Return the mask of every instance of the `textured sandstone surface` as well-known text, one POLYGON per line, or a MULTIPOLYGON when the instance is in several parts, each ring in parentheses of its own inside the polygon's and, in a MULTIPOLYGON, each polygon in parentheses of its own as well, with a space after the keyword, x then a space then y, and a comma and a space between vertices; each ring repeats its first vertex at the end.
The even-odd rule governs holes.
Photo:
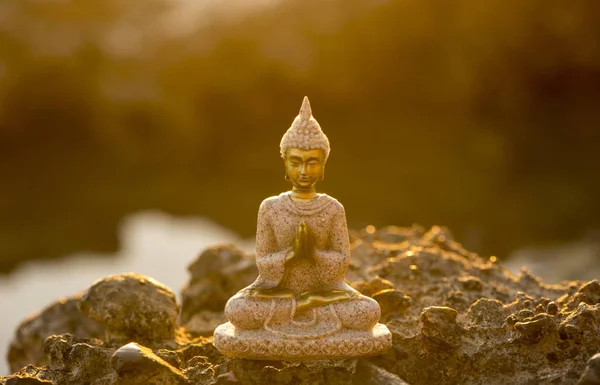
POLYGON ((24 322, 16 333, 9 360, 16 374, 0 379, 0 384, 270 384, 527 384, 599 384, 600 372, 600 283, 572 281, 548 286, 524 269, 516 276, 490 260, 469 252, 453 240, 446 228, 434 227, 428 231, 416 226, 411 228, 388 227, 351 232, 352 257, 346 278, 354 288, 378 301, 382 310, 382 321, 393 333, 393 346, 385 354, 365 359, 301 362, 259 361, 225 358, 212 346, 211 327, 223 321, 222 310, 227 299, 257 278, 251 257, 229 246, 219 246, 204 251, 190 267, 191 278, 184 290, 182 306, 176 321, 178 306, 169 289, 142 276, 130 275, 109 277, 93 285, 80 301, 79 308, 95 320, 94 326, 82 327, 75 305, 77 297, 50 308, 24 322), (160 315, 160 328, 154 317, 160 315))

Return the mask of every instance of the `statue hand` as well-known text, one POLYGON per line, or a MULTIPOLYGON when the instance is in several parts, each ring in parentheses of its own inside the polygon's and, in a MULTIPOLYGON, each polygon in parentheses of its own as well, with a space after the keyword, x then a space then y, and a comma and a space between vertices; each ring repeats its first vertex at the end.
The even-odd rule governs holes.
POLYGON ((298 230, 294 244, 294 252, 297 256, 301 258, 305 258, 311 260, 314 258, 314 241, 308 226, 305 222, 301 222, 298 226, 298 230))
POLYGON ((293 244, 293 245, 286 253, 285 257, 285 261, 286 263, 291 261, 297 258, 299 258, 303 255, 302 246, 302 236, 300 230, 300 225, 293 243, 293 244))
POLYGON ((308 227, 305 222, 301 222, 298 226, 297 232, 294 241, 294 243, 291 249, 287 251, 285 259, 287 263, 297 258, 306 258, 309 250, 308 244, 312 241, 309 232, 308 227))
POLYGON ((294 248, 290 248, 286 253, 285 257, 285 261, 286 263, 294 259, 296 255, 294 248))

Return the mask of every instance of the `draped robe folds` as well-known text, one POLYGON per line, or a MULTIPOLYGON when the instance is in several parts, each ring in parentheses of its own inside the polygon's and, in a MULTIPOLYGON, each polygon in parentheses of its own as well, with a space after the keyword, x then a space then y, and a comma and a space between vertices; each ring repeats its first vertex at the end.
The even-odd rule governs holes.
POLYGON ((291 290, 295 296, 308 292, 318 291, 343 290, 354 294, 358 293, 344 281, 345 273, 350 261, 350 250, 348 233, 344 208, 336 199, 324 194, 319 194, 311 200, 294 200, 287 191, 279 195, 265 199, 260 206, 257 225, 256 250, 256 260, 259 276, 248 288, 259 289, 272 289, 279 288, 291 290), (314 261, 304 260, 296 260, 286 263, 286 253, 293 248, 298 226, 302 220, 307 224, 314 239, 315 246, 314 261))

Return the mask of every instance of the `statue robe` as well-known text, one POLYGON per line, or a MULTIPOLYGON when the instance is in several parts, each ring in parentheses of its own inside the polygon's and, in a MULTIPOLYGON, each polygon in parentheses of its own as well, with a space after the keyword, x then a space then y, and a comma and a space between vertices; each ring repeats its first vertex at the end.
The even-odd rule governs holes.
POLYGON ((345 283, 345 273, 349 263, 350 252, 349 239, 344 208, 336 199, 324 194, 318 194, 315 198, 308 200, 294 200, 288 191, 279 195, 265 199, 260 206, 257 224, 256 251, 256 261, 259 272, 259 276, 249 288, 260 289, 271 289, 278 288, 290 290, 297 296, 304 293, 318 291, 343 290, 352 293, 358 292, 345 283), (301 220, 307 224, 312 234, 316 248, 314 255, 314 262, 305 259, 291 261, 286 264, 286 253, 292 249, 298 227, 301 220))

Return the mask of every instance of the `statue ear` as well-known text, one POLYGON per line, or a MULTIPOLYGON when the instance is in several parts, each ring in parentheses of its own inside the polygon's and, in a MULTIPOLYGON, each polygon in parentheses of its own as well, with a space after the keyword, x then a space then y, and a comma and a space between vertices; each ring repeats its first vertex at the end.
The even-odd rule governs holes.
POLYGON ((284 178, 286 181, 290 181, 290 179, 286 171, 284 178))

